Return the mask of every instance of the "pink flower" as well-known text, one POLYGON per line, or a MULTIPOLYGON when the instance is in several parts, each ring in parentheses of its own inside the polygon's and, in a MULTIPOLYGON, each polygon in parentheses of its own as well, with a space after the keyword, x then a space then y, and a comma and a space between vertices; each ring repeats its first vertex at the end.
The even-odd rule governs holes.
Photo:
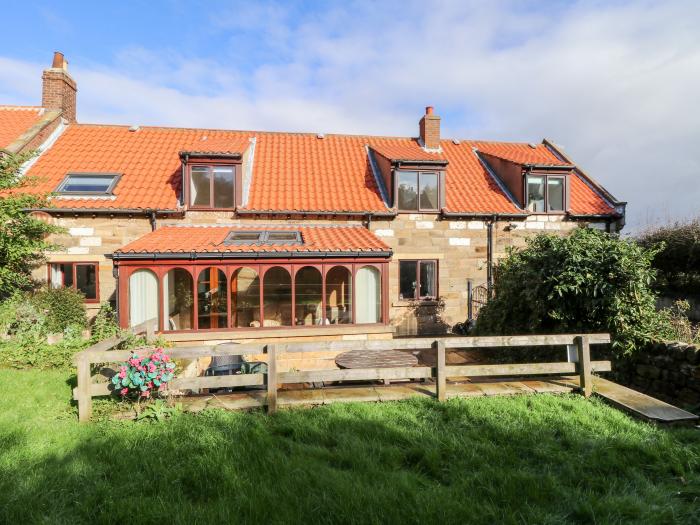
POLYGON ((156 368, 156 366, 152 363, 151 362, 148 366, 149 373, 150 372, 155 372, 156 368))
MULTIPOLYGON (((119 378, 122 379, 126 377, 126 371, 127 370, 123 369, 119 372, 119 378)), ((122 368, 124 368, 123 366, 122 368)))
POLYGON ((126 396, 124 395, 128 394, 129 389, 127 387, 120 389, 120 393, 122 396, 126 396))

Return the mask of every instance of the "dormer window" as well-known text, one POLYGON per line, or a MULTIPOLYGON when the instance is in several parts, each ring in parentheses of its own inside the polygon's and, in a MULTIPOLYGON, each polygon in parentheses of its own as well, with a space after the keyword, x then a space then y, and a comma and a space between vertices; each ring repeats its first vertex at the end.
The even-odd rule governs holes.
POLYGON ((397 199, 398 209, 401 211, 417 212, 422 211, 438 211, 440 199, 439 198, 439 173, 428 171, 412 171, 396 170, 397 199))
POLYGON ((235 205, 235 191, 236 165, 207 165, 197 164, 189 166, 189 203, 191 208, 214 209, 233 209, 235 205))
POLYGON ((550 213, 564 212, 566 208, 566 177, 561 175, 553 176, 555 175, 535 174, 531 173, 526 176, 526 209, 535 213, 550 213))
POLYGON ((56 190, 56 193, 63 195, 90 195, 103 196, 112 195, 113 191, 119 180, 120 174, 78 173, 69 173, 64 179, 56 190))

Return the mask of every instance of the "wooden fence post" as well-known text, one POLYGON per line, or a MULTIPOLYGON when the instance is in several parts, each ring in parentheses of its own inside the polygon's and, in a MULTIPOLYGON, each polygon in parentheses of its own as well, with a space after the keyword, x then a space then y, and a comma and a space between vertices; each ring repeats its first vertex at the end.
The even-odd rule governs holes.
POLYGON ((87 422, 91 419, 92 413, 92 399, 90 389, 91 381, 89 357, 86 352, 82 352, 78 354, 77 369, 77 379, 79 422, 87 422))
POLYGON ((592 382, 591 365, 590 352, 589 337, 585 335, 576 337, 576 343, 578 358, 578 368, 581 392, 587 398, 591 396, 592 392, 592 382))
POLYGON ((277 408, 277 345, 273 344, 268 344, 267 347, 268 361, 267 384, 267 405, 268 413, 276 412, 277 408))
POLYGON ((436 394, 437 400, 441 402, 446 400, 446 356, 445 343, 437 339, 433 344, 433 346, 436 350, 436 373, 437 377, 436 382, 436 394))

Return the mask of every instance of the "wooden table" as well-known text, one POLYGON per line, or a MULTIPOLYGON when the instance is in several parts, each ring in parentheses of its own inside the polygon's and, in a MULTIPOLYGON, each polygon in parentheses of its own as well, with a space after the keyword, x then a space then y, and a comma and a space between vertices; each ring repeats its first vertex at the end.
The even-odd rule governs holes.
POLYGON ((396 350, 356 350, 345 352, 338 355, 335 360, 337 366, 344 369, 375 368, 412 367, 418 365, 418 359, 410 353, 396 350))

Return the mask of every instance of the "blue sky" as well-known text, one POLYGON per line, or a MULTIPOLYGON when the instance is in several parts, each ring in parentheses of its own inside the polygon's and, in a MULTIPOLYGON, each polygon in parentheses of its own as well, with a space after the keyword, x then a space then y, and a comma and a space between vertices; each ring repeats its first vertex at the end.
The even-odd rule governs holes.
POLYGON ((700 198, 700 111, 696 102, 700 87, 700 3, 691 0, 622 2, 444 1, 367 2, 187 2, 183 1, 53 2, 8 2, 3 7, 3 31, 0 35, 0 104, 39 104, 40 76, 56 49, 65 53, 78 86, 78 121, 246 129, 415 135, 423 107, 432 104, 443 119, 443 136, 536 142, 547 136, 563 146, 575 160, 616 195, 629 203, 630 228, 697 215, 700 198))

